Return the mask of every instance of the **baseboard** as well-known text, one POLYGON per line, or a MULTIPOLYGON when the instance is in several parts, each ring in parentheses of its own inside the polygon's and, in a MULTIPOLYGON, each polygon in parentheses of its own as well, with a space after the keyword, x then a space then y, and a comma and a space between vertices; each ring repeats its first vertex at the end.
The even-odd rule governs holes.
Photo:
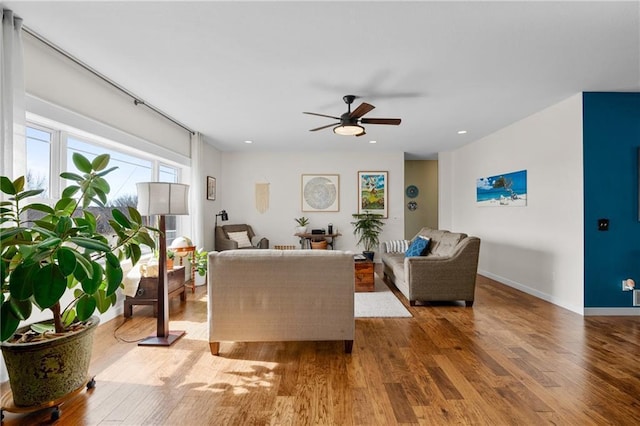
POLYGON ((640 307, 624 307, 620 308, 585 308, 584 311, 585 311, 584 315, 587 316, 640 316, 640 307))
POLYGON ((482 275, 499 282, 503 284, 551 303, 555 305, 584 316, 584 309, 585 308, 567 304, 553 296, 542 292, 538 290, 509 279, 484 270, 478 270, 478 274, 482 275))

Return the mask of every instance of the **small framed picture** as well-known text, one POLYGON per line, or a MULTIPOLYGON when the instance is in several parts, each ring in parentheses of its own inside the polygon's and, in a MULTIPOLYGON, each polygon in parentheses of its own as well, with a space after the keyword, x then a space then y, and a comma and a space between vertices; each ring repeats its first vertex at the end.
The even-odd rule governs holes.
POLYGON ((207 176, 206 186, 207 196, 207 200, 215 201, 216 197, 216 179, 215 177, 207 176))

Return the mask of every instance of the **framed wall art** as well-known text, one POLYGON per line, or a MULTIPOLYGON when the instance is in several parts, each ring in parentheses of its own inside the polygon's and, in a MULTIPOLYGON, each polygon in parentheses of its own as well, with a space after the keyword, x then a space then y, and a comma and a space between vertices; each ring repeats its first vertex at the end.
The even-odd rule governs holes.
POLYGON ((388 171, 358 171, 358 213, 369 212, 383 215, 383 218, 388 218, 388 171))
POLYGON ((519 171, 481 178, 476 179, 476 206, 527 206, 527 170, 519 171))
POLYGON ((216 197, 216 178, 209 176, 207 176, 206 185, 207 196, 207 200, 215 201, 216 197))
POLYGON ((339 212, 339 174, 303 174, 301 181, 301 190, 302 212, 339 212))

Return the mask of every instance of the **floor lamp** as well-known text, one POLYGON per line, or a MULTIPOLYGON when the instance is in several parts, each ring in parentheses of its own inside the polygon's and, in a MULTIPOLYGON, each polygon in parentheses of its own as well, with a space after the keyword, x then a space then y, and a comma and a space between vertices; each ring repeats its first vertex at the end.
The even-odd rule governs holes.
POLYGON ((161 182, 145 182, 137 184, 138 203, 137 208, 141 215, 145 216, 158 215, 160 235, 158 254, 159 258, 157 312, 157 335, 147 337, 138 343, 141 346, 169 346, 185 334, 185 331, 169 331, 169 313, 166 259, 167 248, 166 239, 165 215, 188 215, 188 202, 189 186, 184 184, 161 182))

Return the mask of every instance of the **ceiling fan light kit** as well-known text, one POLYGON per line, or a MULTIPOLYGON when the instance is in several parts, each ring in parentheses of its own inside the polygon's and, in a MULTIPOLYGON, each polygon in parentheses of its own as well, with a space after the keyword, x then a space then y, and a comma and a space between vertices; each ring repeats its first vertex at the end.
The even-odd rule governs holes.
POLYGON ((336 134, 347 136, 361 136, 365 134, 365 129, 357 123, 370 124, 399 125, 402 119, 394 118, 361 118, 376 107, 364 102, 359 105, 355 110, 351 111, 351 105, 356 98, 356 95, 346 95, 342 98, 348 107, 348 111, 339 117, 310 112, 302 112, 305 114, 314 115, 339 120, 339 122, 312 129, 309 131, 315 131, 331 127, 336 134))
POLYGON ((346 125, 340 125, 333 128, 334 133, 341 135, 348 136, 359 136, 364 134, 365 132, 364 128, 356 124, 348 124, 346 125))

